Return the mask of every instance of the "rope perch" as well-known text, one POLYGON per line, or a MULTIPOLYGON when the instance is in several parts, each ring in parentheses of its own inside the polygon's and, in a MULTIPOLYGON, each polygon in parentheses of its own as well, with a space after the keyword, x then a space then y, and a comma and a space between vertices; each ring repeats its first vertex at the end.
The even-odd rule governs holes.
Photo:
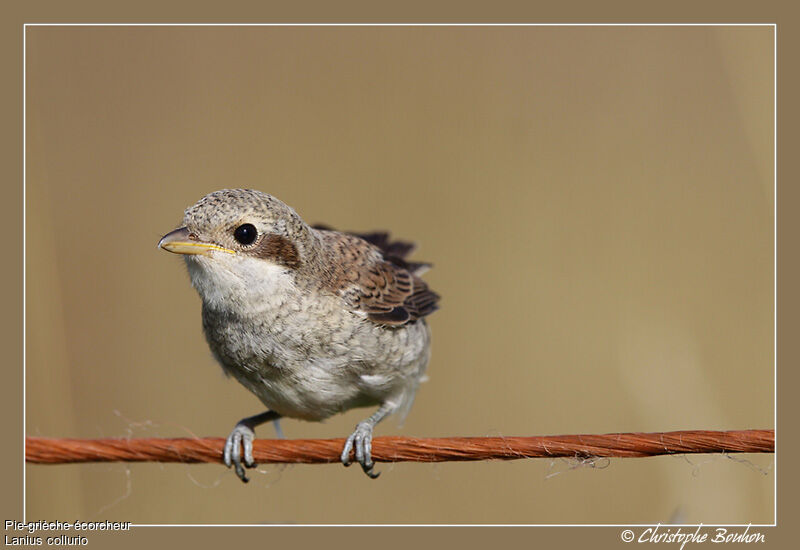
MULTIPOLYGON (((519 437, 461 437, 439 438, 380 437, 373 439, 372 456, 375 462, 429 462, 499 460, 553 457, 591 458, 598 457, 643 457, 674 454, 721 453, 774 453, 774 430, 705 431, 696 430, 655 433, 621 433, 597 435, 574 435, 519 437)), ((26 462, 40 464, 103 462, 144 462, 221 463, 225 439, 221 438, 126 438, 81 439, 26 437, 26 462)), ((338 463, 345 439, 258 440, 254 441, 254 457, 257 463, 338 463)))

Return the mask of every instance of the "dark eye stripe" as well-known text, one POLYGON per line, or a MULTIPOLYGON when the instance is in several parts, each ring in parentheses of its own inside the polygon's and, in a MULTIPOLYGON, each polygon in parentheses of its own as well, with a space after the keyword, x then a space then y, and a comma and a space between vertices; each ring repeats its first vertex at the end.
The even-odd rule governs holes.
POLYGON ((290 268, 297 268, 300 264, 300 259, 298 251, 294 244, 289 240, 282 236, 268 233, 260 240, 259 244, 248 250, 247 253, 259 258, 268 260, 290 268))

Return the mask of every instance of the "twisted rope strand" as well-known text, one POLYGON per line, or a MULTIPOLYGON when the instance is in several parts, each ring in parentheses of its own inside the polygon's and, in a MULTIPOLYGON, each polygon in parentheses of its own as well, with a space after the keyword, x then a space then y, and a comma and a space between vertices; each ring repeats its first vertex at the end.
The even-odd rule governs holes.
MULTIPOLYGON (((439 438, 378 437, 373 440, 372 457, 377 462, 424 462, 510 460, 527 458, 560 457, 586 458, 599 457, 643 457, 674 454, 721 453, 774 453, 774 430, 753 430, 719 431, 695 430, 657 433, 618 433, 598 435, 575 435, 516 437, 461 437, 439 438)), ((221 463, 225 440, 221 438, 126 438, 82 439, 26 437, 26 462, 44 464, 99 462, 146 462, 221 463)), ((337 463, 345 440, 332 439, 255 440, 254 457, 257 463, 337 463)))

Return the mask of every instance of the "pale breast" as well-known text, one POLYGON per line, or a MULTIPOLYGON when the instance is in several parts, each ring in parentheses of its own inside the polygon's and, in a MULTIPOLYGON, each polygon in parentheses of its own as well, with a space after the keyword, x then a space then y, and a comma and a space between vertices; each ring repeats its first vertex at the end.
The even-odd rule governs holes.
POLYGON ((317 298, 309 303, 298 297, 297 301, 251 311, 247 316, 212 309, 204 304, 203 313, 204 330, 211 350, 226 372, 234 377, 252 392, 268 407, 286 416, 311 420, 319 420, 354 407, 378 405, 388 398, 394 397, 401 403, 411 399, 428 361, 429 333, 424 321, 397 328, 380 327, 356 314, 344 310, 317 298))

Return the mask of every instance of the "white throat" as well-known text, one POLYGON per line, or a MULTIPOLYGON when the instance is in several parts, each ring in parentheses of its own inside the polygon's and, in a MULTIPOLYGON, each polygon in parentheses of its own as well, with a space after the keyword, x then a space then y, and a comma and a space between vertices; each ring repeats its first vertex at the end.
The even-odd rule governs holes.
POLYGON ((269 306, 276 294, 283 294, 294 287, 293 281, 288 269, 268 261, 239 254, 235 255, 216 253, 210 257, 200 256, 186 256, 185 259, 192 285, 198 292, 206 306, 219 311, 233 310, 240 314, 259 311, 269 306))

